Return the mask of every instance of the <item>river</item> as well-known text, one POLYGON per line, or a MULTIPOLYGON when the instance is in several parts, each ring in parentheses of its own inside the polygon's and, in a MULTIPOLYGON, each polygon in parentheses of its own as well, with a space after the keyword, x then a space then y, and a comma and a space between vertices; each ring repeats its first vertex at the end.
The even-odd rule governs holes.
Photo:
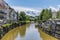
POLYGON ((45 33, 41 31, 41 29, 37 27, 35 27, 35 23, 30 23, 22 26, 18 26, 20 27, 15 28, 7 33, 1 40, 58 40, 56 38, 52 37, 45 33))

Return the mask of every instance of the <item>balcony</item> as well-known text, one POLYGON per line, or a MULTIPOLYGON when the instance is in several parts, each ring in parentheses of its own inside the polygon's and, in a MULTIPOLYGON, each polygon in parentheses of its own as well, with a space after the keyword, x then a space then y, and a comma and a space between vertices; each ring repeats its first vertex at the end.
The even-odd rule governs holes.
POLYGON ((5 15, 8 14, 0 10, 0 14, 3 14, 5 15))

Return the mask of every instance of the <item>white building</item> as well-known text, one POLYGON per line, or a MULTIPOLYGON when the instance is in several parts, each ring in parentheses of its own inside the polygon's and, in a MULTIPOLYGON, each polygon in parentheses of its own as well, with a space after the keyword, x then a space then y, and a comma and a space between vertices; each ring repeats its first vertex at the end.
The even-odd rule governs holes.
POLYGON ((53 12, 52 13, 52 18, 56 18, 57 14, 57 12, 55 11, 53 12))
POLYGON ((11 20, 17 20, 17 12, 8 5, 4 0, 0 0, 0 20, 6 20, 4 21, 11 20))

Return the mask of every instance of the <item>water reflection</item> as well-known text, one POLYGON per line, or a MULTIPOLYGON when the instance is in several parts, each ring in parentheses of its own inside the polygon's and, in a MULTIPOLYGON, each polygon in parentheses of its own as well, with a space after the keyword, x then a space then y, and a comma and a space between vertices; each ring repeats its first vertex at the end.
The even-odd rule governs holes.
POLYGON ((35 27, 35 23, 29 23, 31 24, 27 24, 16 28, 8 32, 2 39, 3 40, 42 40, 43 37, 43 40, 45 40, 45 37, 47 37, 47 35, 43 34, 38 27, 35 27))
POLYGON ((40 34, 40 38, 41 36, 42 40, 59 40, 49 35, 42 31, 43 30, 38 27, 38 31, 40 34))
POLYGON ((25 26, 22 26, 22 29, 20 29, 20 37, 18 32, 18 36, 16 37, 15 40, 41 40, 41 38, 40 38, 40 34, 38 33, 38 29, 37 28, 35 28, 35 24, 34 23, 30 24, 29 28, 26 24, 25 26), (26 32, 24 33, 24 31, 26 32), (23 30, 21 31, 21 30, 23 30), (24 34, 22 35, 22 34, 24 34), (26 29, 26 30, 25 30, 26 29), (25 34, 25 35, 24 35, 25 34))
POLYGON ((25 36, 26 30, 26 25, 25 27, 23 26, 19 28, 20 36, 23 37, 25 36))

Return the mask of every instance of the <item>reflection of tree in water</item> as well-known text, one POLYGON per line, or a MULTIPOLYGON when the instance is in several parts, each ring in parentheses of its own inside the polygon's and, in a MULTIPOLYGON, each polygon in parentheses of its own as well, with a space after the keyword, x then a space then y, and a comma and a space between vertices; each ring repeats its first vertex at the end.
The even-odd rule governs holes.
POLYGON ((20 36, 23 36, 21 37, 25 36, 26 28, 25 24, 24 26, 21 26, 19 30, 20 34, 20 36))
MULTIPOLYGON (((16 33, 14 33, 15 37, 16 38, 19 32, 19 28, 18 26, 14 32, 16 33)), ((12 31, 12 33, 13 33, 13 32, 12 31)))
POLYGON ((27 28, 31 25, 29 24, 25 24, 27 25, 20 26, 19 30, 20 34, 20 36, 23 36, 21 37, 25 36, 26 31, 26 27, 27 28))
POLYGON ((38 32, 39 32, 41 38, 40 29, 40 28, 35 25, 35 28, 38 28, 38 32))
POLYGON ((28 23, 27 25, 26 23, 26 28, 29 28, 30 27, 30 23, 28 23))
POLYGON ((39 31, 40 37, 44 40, 57 40, 57 39, 43 32, 41 28, 38 28, 38 33, 39 31))
POLYGON ((40 28, 38 26, 38 31, 41 37, 40 31, 40 28))
POLYGON ((38 27, 38 31, 40 35, 40 37, 44 40, 45 40, 49 39, 48 35, 45 35, 45 33, 43 33, 42 29, 38 27))
POLYGON ((42 38, 44 39, 42 40, 47 40, 43 38, 45 38, 45 37, 41 32, 41 30, 38 26, 38 31, 40 35, 41 39, 42 38))

